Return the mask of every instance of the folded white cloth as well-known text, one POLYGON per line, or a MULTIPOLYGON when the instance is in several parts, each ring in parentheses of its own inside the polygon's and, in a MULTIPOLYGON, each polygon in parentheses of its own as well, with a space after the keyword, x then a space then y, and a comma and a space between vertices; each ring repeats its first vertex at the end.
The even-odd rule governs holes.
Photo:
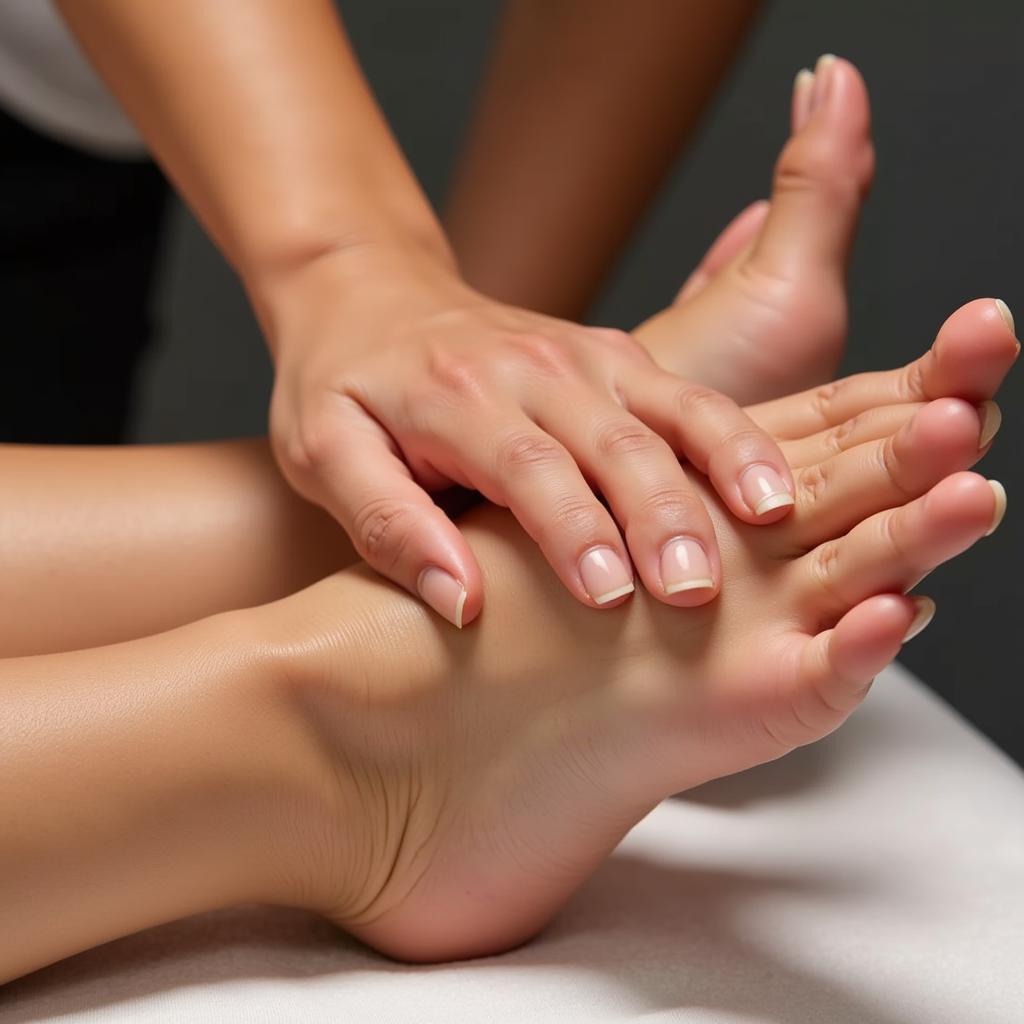
POLYGON ((0 989, 0 1021, 9 1024, 33 1021, 227 1024, 265 1022, 442 1022, 449 1023, 675 1021, 693 1024, 1020 1024, 1024 1019, 1024 774, 903 669, 892 668, 880 677, 863 709, 835 736, 781 760, 666 802, 639 825, 543 935, 526 947, 502 956, 438 967, 405 967, 380 958, 309 914, 245 907, 157 928, 65 961, 0 989))

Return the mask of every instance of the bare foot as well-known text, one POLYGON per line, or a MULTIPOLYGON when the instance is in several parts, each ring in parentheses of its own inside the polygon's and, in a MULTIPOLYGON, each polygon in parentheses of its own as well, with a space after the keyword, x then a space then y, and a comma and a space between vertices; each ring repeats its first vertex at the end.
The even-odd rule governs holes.
POLYGON ((1019 349, 991 300, 978 300, 948 320, 932 352, 902 371, 862 376, 833 387, 828 401, 779 400, 758 409, 783 441, 799 489, 796 513, 772 527, 748 527, 732 518, 705 487, 721 544, 726 581, 719 600, 696 609, 671 608, 640 593, 618 610, 601 615, 579 605, 550 576, 532 545, 506 513, 488 506, 463 520, 493 596, 478 623, 461 633, 438 625, 418 604, 366 570, 350 569, 276 605, 268 643, 284 615, 293 656, 290 693, 322 750, 327 780, 319 824, 305 844, 310 856, 300 872, 307 902, 385 953, 413 961, 459 958, 501 951, 534 935, 635 822, 671 792, 778 757, 835 729, 862 700, 873 677, 930 616, 932 603, 903 596, 927 571, 964 550, 996 526, 1006 503, 999 487, 966 470, 988 449, 992 409, 936 394, 997 388, 1019 349), (339 606, 363 609, 356 621, 336 621, 339 606))
POLYGON ((647 322, 645 344, 664 368, 724 392, 742 403, 760 401, 832 379, 842 354, 847 325, 846 270, 860 209, 872 179, 874 162, 867 91, 858 72, 849 62, 834 58, 820 62, 814 78, 799 76, 794 90, 793 131, 776 164, 771 205, 763 201, 746 208, 725 230, 670 307, 647 322))

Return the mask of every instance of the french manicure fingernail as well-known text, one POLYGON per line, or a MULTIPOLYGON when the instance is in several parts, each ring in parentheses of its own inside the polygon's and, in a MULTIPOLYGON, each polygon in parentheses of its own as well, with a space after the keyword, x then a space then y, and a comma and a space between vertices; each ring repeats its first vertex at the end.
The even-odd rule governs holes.
POLYGON ((833 75, 833 69, 837 59, 833 54, 827 53, 818 58, 814 71, 814 84, 810 104, 810 113, 815 111, 827 100, 833 75))
POLYGON ((467 591, 461 583, 445 570, 432 566, 424 569, 418 578, 417 589, 422 599, 436 612, 459 629, 463 626, 463 612, 467 591))
POLYGON ((670 595, 689 590, 714 588, 714 583, 710 563, 704 548, 698 541, 687 537, 677 537, 669 541, 662 550, 660 561, 660 572, 663 589, 666 595, 670 595))
POLYGON ((991 479, 988 482, 993 492, 995 499, 995 506, 990 528, 986 531, 985 536, 989 536, 994 533, 1001 523, 1005 515, 1007 508, 1007 497, 1005 489, 999 481, 991 479))
POLYGON ((795 504, 795 499, 789 487, 782 476, 774 467, 764 464, 756 464, 751 466, 741 475, 739 483, 741 493, 746 503, 756 516, 761 516, 774 509, 795 504))
POLYGON ((903 638, 902 643, 906 643, 921 633, 929 624, 933 618, 936 610, 936 604, 930 597, 919 596, 912 599, 916 607, 915 615, 903 638))
POLYGON ((1014 319, 1011 311, 1006 303, 1000 299, 995 299, 995 304, 1004 322, 1011 333, 1016 337, 1014 319))
POLYGON ((994 437, 1000 428, 1002 420, 1002 415, 999 406, 993 401, 987 400, 978 406, 978 410, 981 422, 981 427, 979 437, 979 451, 987 446, 994 437))
POLYGON ((634 591, 634 585, 631 573, 619 555, 611 547, 598 547, 592 549, 583 555, 579 563, 579 570, 586 591, 596 604, 602 605, 634 591))

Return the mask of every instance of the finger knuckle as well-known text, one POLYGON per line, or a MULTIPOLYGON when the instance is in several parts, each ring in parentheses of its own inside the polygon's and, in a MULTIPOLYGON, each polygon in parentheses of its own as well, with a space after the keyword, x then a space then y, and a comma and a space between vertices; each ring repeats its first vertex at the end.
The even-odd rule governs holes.
POLYGON ((542 469, 546 469, 564 462, 565 455, 561 445, 550 436, 538 431, 518 430, 499 438, 496 444, 496 462, 499 473, 503 475, 517 475, 542 469))
POLYGON ((592 501, 580 496, 573 495, 560 497, 552 506, 547 533, 549 537, 573 537, 577 544, 590 544, 599 535, 603 518, 602 510, 595 500, 592 501))
POLYGON ((679 413, 685 417, 699 416, 705 413, 730 407, 734 404, 722 394, 708 387, 691 382, 684 382, 677 386, 674 397, 674 404, 679 413))
POLYGON ((369 563, 384 571, 389 571, 400 561, 412 537, 415 519, 415 509, 406 502, 381 496, 366 502, 357 512, 353 520, 352 535, 359 552, 369 563))
POLYGON ((521 358, 526 362, 531 372, 547 378, 558 379, 569 375, 575 368, 573 356, 565 344, 542 333, 527 333, 510 337, 507 341, 508 346, 521 358))
POLYGON ((666 487, 653 489, 642 495, 637 505, 635 515, 675 527, 685 524, 691 527, 696 520, 704 516, 704 506, 696 495, 678 488, 666 487))
POLYGON ((436 397, 438 391, 452 397, 469 401, 479 400, 486 394, 488 383, 485 368, 479 359, 475 357, 439 349, 430 354, 430 370, 429 379, 432 385, 426 394, 421 395, 421 401, 427 402, 436 397))
POLYGON ((315 472, 328 462, 336 449, 335 425, 324 416, 304 419, 288 441, 286 447, 286 451, 291 464, 303 471, 315 472))
POLYGON ((641 454, 650 454, 659 449, 663 444, 658 437, 638 420, 624 419, 616 419, 598 423, 595 428, 593 437, 596 452, 600 457, 610 459, 641 454))

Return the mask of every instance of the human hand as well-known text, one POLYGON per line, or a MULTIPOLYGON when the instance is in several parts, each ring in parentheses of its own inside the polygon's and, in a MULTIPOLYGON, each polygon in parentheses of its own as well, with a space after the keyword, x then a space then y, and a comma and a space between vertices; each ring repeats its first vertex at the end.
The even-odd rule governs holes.
POLYGON ((721 585, 720 561, 712 523, 679 463, 680 455, 708 477, 727 508, 746 524, 777 522, 792 505, 792 477, 778 448, 730 399, 660 370, 643 348, 624 332, 583 327, 500 305, 475 293, 435 262, 375 248, 322 256, 278 282, 264 318, 278 370, 271 412, 271 439, 281 470, 295 490, 332 512, 369 565, 423 599, 456 626, 472 620, 481 611, 483 585, 477 562, 460 532, 426 493, 454 484, 478 490, 494 504, 508 507, 537 544, 571 595, 592 607, 613 607, 634 589, 631 561, 649 592, 662 602, 686 607, 711 600, 721 585))

